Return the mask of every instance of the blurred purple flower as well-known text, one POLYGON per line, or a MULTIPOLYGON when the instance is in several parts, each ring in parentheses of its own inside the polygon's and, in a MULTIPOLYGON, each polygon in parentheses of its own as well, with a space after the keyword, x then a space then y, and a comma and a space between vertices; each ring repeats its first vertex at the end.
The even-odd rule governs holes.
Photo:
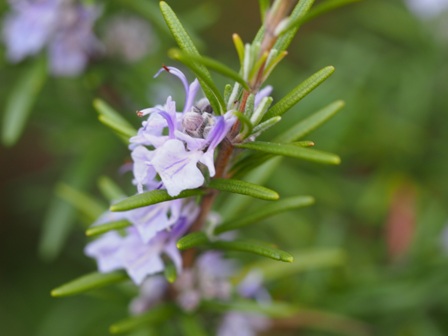
POLYGON ((152 27, 145 21, 137 17, 122 15, 118 15, 109 19, 106 23, 104 33, 104 43, 108 54, 118 57, 127 62, 134 62, 140 60, 148 54, 157 50, 159 42, 152 30, 152 27))
POLYGON ((53 74, 70 76, 78 74, 83 71, 91 54, 99 48, 99 43, 93 34, 92 29, 99 12, 97 8, 86 6, 70 0, 10 0, 12 12, 6 16, 3 28, 3 35, 7 48, 7 57, 12 62, 18 62, 29 56, 35 55, 46 47, 48 48, 48 53, 50 70, 53 74))
POLYGON ((231 261, 223 258, 221 253, 211 251, 203 254, 198 258, 194 268, 186 270, 180 275, 174 285, 178 292, 177 301, 182 308, 187 311, 191 311, 195 309, 203 299, 210 299, 229 300, 232 290, 232 286, 229 279, 233 274, 236 268, 235 264, 231 261))
POLYGON ((235 312, 229 312, 224 316, 221 324, 218 330, 217 336, 256 336, 260 332, 266 330, 270 324, 269 319, 261 315, 253 314, 249 313, 235 312))

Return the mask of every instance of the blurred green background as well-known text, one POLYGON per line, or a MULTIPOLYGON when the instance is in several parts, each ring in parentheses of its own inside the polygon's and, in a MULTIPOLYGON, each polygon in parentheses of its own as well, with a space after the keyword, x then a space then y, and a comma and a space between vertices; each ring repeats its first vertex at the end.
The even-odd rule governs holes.
MULTIPOLYGON (((294 251, 344 250, 346 258, 335 267, 309 270, 267 283, 274 298, 299 304, 315 312, 312 316, 304 314, 298 330, 284 335, 363 335, 365 325, 371 335, 448 335, 448 237, 443 238, 443 231, 448 223, 448 158, 445 147, 448 141, 447 122, 448 42, 447 13, 428 18, 419 17, 399 0, 365 0, 327 14, 303 26, 289 49, 289 54, 267 83, 274 86, 274 99, 279 99, 301 81, 325 65, 334 65, 337 71, 331 78, 296 106, 270 134, 278 132, 336 99, 343 99, 347 105, 335 118, 309 136, 318 149, 339 153, 343 161, 339 167, 330 167, 290 160, 283 161, 266 184, 284 195, 311 194, 318 200, 315 206, 278 216, 242 231, 243 235, 274 242, 283 249, 294 251)), ((81 215, 59 196, 61 182, 99 198, 98 178, 106 175, 124 186, 129 185, 129 176, 120 174, 118 169, 130 158, 125 144, 97 120, 91 101, 96 97, 102 98, 122 113, 134 126, 139 126, 134 110, 161 103, 157 96, 174 89, 178 97, 183 97, 178 83, 167 77, 151 79, 161 64, 174 64, 165 54, 174 44, 158 14, 156 1, 124 0, 105 4, 96 28, 101 38, 108 18, 118 14, 132 15, 148 20, 153 28, 153 38, 158 39, 147 56, 132 64, 109 57, 94 60, 82 76, 75 78, 48 78, 34 106, 25 130, 18 143, 11 147, 0 147, 0 187, 1 197, 0 228, 0 334, 10 336, 28 335, 53 336, 107 335, 107 325, 127 315, 127 297, 107 291, 66 299, 52 299, 49 294, 51 289, 77 276, 95 269, 94 262, 83 255, 84 238, 83 229, 91 219, 81 215)), ((251 40, 260 25, 257 1, 198 1, 169 1, 198 42, 202 52, 235 68, 237 61, 230 35, 237 31, 245 42, 251 40)), ((4 47, 0 48, 0 101, 3 107, 17 79, 31 64, 31 59, 14 66, 7 64, 4 47)), ((9 8, 3 3, 0 7, 2 17, 9 8)))

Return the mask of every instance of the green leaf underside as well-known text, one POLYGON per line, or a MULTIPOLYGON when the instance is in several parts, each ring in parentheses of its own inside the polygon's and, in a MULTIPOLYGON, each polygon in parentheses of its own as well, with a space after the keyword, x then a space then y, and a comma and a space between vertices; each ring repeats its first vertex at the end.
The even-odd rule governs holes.
POLYGON ((297 86, 278 102, 273 106, 269 110, 264 117, 263 120, 266 120, 275 116, 281 116, 289 110, 296 104, 317 87, 327 79, 335 70, 333 66, 328 66, 315 73, 297 86))
POLYGON ((260 209, 254 210, 251 215, 245 216, 240 216, 236 218, 231 219, 222 223, 222 224, 215 228, 214 234, 220 234, 232 230, 238 229, 245 226, 256 223, 264 219, 279 213, 291 210, 297 208, 308 206, 314 204, 314 198, 310 196, 298 196, 279 200, 275 203, 269 204, 260 209))
POLYGON ((255 254, 276 260, 286 262, 293 262, 293 256, 287 252, 270 246, 265 243, 244 240, 228 241, 209 241, 205 233, 201 232, 195 232, 181 238, 177 243, 177 247, 181 250, 185 250, 190 248, 203 246, 208 248, 233 251, 246 252, 255 254))
POLYGON ((107 286, 113 284, 125 281, 129 279, 125 272, 117 271, 118 272, 106 273, 100 273, 96 272, 92 273, 82 276, 63 285, 51 291, 51 295, 54 297, 61 297, 68 296, 107 286))
POLYGON ((178 249, 183 250, 207 244, 208 243, 208 239, 205 233, 203 232, 197 231, 199 232, 194 232, 190 233, 179 239, 176 245, 178 249))
MULTIPOLYGON (((188 54, 200 56, 199 52, 193 43, 190 37, 173 11, 169 5, 166 2, 162 1, 160 3, 160 8, 163 16, 169 28, 172 35, 181 49, 188 54)), ((221 106, 219 106, 219 100, 206 84, 202 78, 198 78, 205 95, 206 95, 215 111, 221 111, 221 106)), ((196 67, 201 73, 211 81, 211 77, 207 69, 203 65, 197 64, 196 67)), ((195 69, 192 69, 194 73, 195 69)), ((195 74, 199 77, 197 73, 195 74)))
POLYGON ((159 203, 171 200, 190 197, 202 195, 205 191, 201 189, 193 189, 191 190, 186 190, 182 191, 179 195, 175 196, 170 196, 166 190, 155 190, 146 192, 139 194, 134 195, 123 200, 117 203, 112 205, 110 208, 111 211, 117 211, 117 212, 130 210, 142 207, 159 203))
POLYGON ((28 118, 35 100, 44 84, 46 77, 46 65, 44 57, 39 57, 31 66, 18 80, 7 100, 3 117, 2 134, 2 143, 7 146, 11 146, 17 142, 25 126, 26 121, 28 118))
POLYGON ((208 57, 202 56, 197 55, 187 54, 178 50, 171 50, 170 54, 174 52, 175 57, 180 57, 184 60, 189 60, 193 62, 196 62, 203 65, 208 68, 218 73, 239 83, 247 90, 249 90, 249 87, 245 80, 241 76, 241 75, 232 69, 222 63, 208 57))
POLYGON ((208 187, 213 189, 250 196, 261 199, 266 200, 279 200, 279 194, 272 190, 262 186, 248 182, 240 180, 228 179, 212 179, 209 184, 208 187))
POLYGON ((103 224, 91 227, 90 228, 86 230, 86 236, 90 236, 89 237, 103 234, 113 230, 118 230, 126 228, 132 225, 126 220, 119 220, 121 221, 116 221, 103 224))
POLYGON ((172 305, 168 304, 159 304, 146 313, 139 315, 130 317, 122 320, 111 325, 109 329, 110 333, 115 334, 126 333, 139 328, 146 325, 153 325, 161 323, 167 320, 174 315, 177 311, 176 307, 172 305))
POLYGON ((340 164, 340 159, 337 155, 313 149, 306 148, 292 144, 278 143, 255 141, 249 143, 234 145, 237 147, 249 149, 263 152, 268 154, 285 156, 295 158, 326 164, 340 164))
MULTIPOLYGON (((305 119, 301 121, 274 139, 275 142, 283 142, 287 143, 296 141, 302 138, 320 126, 332 117, 344 106, 344 102, 340 101, 337 101, 332 103, 305 119)), ((243 176, 248 172, 262 163, 272 157, 272 155, 258 152, 248 155, 243 159, 236 163, 232 170, 235 177, 239 177, 243 176)))
POLYGON ((264 305, 257 302, 253 300, 241 299, 229 301, 215 300, 203 301, 200 307, 207 311, 214 311, 222 313, 229 311, 239 311, 244 312, 257 313, 274 318, 288 317, 300 311, 300 308, 294 305, 284 302, 274 301, 264 305))

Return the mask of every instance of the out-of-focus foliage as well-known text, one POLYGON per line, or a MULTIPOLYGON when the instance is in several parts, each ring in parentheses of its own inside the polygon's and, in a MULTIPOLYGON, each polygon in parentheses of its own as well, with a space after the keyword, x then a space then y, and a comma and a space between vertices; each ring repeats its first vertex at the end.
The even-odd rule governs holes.
MULTIPOLYGON (((400 0, 365 0, 307 23, 290 48, 290 54, 268 81, 275 88, 274 97, 281 97, 310 74, 327 65, 334 65, 337 71, 330 80, 304 100, 295 111, 286 116, 285 127, 340 97, 346 101, 346 108, 333 120, 312 135, 317 147, 336 152, 342 157, 342 165, 335 169, 287 159, 278 167, 268 185, 285 197, 300 194, 312 194, 316 200, 315 206, 266 219, 262 224, 241 229, 243 236, 265 239, 274 237, 285 249, 297 251, 296 260, 308 255, 335 264, 340 263, 339 249, 345 250, 346 266, 329 270, 307 271, 306 258, 299 274, 267 278, 267 284, 275 299, 292 302, 309 308, 292 321, 278 320, 286 326, 293 324, 305 335, 364 335, 366 329, 375 335, 444 335, 448 333, 446 318, 448 311, 448 257, 442 243, 442 230, 447 222, 448 182, 445 175, 448 170, 448 158, 442 146, 447 143, 446 122, 448 102, 444 93, 448 76, 448 36, 443 17, 423 20, 412 14, 400 0), (320 255, 319 251, 336 251, 334 256, 320 255)), ((98 194, 97 180, 101 174, 111 176, 127 185, 128 177, 117 172, 127 154, 126 146, 100 123, 92 106, 93 99, 99 97, 111 104, 133 125, 139 124, 133 112, 139 108, 156 104, 161 87, 152 88, 151 76, 162 64, 170 62, 164 51, 175 45, 168 36, 157 10, 138 0, 126 0, 106 5, 97 27, 98 35, 105 33, 108 18, 118 15, 136 15, 150 22, 157 49, 132 65, 114 58, 96 59, 82 77, 71 79, 49 78, 36 102, 22 138, 13 148, 0 147, 1 192, 0 233, 0 324, 4 335, 107 335, 105 327, 125 315, 130 289, 124 286, 122 291, 98 290, 89 295, 60 301, 49 297, 50 290, 61 283, 92 270, 92 262, 81 254, 86 239, 83 235, 84 227, 93 221, 85 214, 81 216, 53 191, 60 180, 77 190, 98 194)), ((260 21, 250 2, 233 1, 176 3, 177 12, 196 37, 201 36, 204 53, 230 65, 238 64, 229 34, 229 26, 247 40, 253 36, 260 21)), ((16 79, 31 61, 12 66, 7 64, 1 47, 0 52, 0 102, 5 102, 16 79)), ((268 131, 267 139, 281 128, 281 124, 268 131)), ((234 203, 228 200, 220 205, 224 211, 234 203)), ((237 202, 236 210, 251 211, 237 202)), ((259 266, 268 269, 272 264, 266 263, 259 266)), ((0 10, 3 15, 7 8, 2 4, 0 10)), ((166 330, 167 336, 177 331, 166 330)))

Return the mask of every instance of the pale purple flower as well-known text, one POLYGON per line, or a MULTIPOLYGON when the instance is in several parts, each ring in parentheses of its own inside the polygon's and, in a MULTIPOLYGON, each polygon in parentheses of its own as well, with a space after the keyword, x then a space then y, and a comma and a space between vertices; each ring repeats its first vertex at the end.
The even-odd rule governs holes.
POLYGON ((50 71, 56 75, 75 75, 80 73, 85 67, 91 53, 97 50, 99 44, 92 32, 93 24, 98 15, 98 10, 93 7, 89 7, 70 0, 10 0, 11 11, 5 18, 3 29, 3 38, 7 48, 7 57, 12 62, 18 62, 29 56, 35 55, 47 47, 50 71))
POLYGON ((165 104, 139 111, 140 116, 149 115, 148 120, 143 123, 136 136, 132 138, 130 147, 134 163, 134 176, 139 192, 143 192, 150 180, 155 178, 156 173, 160 178, 164 187, 171 196, 176 196, 184 190, 197 188, 203 185, 205 180, 203 168, 208 169, 208 175, 212 177, 215 175, 214 154, 216 148, 226 136, 236 120, 231 110, 223 116, 214 116, 208 100, 203 99, 193 106, 193 102, 199 88, 199 84, 197 80, 189 84, 184 74, 179 70, 173 67, 164 67, 155 75, 157 76, 165 70, 179 78, 185 89, 186 95, 183 112, 177 112, 175 103, 169 96, 165 104))
POLYGON ((269 319, 261 315, 257 314, 246 313, 238 312, 229 312, 224 316, 221 324, 217 332, 217 336, 255 336, 259 333, 269 328, 270 323, 269 319))
MULTIPOLYGON (((126 230, 126 235, 122 236, 115 231, 106 233, 86 246, 85 253, 97 260, 99 271, 105 273, 124 268, 133 281, 137 284, 141 284, 148 275, 159 273, 164 270, 163 254, 169 257, 175 265, 179 274, 182 268, 182 261, 180 253, 176 246, 177 239, 184 235, 197 216, 198 208, 194 201, 186 202, 181 199, 168 202, 160 203, 153 206, 128 211, 122 214, 122 218, 130 220, 134 225, 126 230), (184 203, 180 205, 179 201, 184 203)), ((111 217, 107 213, 101 221, 111 217)))

